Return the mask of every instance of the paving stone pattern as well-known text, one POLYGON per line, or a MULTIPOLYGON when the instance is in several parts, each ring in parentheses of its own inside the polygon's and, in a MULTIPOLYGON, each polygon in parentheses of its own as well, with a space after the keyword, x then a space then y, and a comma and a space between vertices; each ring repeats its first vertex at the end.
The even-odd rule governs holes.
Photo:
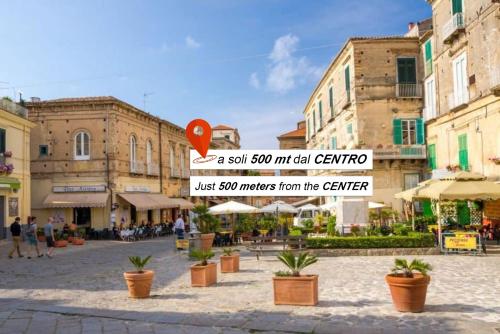
POLYGON ((241 256, 241 272, 236 274, 218 274, 218 286, 206 288, 194 288, 190 287, 189 261, 186 254, 175 250, 173 237, 130 243, 111 241, 92 241, 83 246, 70 246, 65 249, 57 249, 54 259, 7 259, 8 243, 3 240, 0 245, 0 333, 217 333, 463 333, 500 333, 500 256, 418 256, 435 266, 428 292, 426 312, 419 314, 405 314, 394 311, 384 277, 394 261, 394 256, 326 257, 307 269, 305 273, 319 273, 319 305, 315 307, 274 306, 271 278, 274 272, 284 268, 273 256, 264 256, 259 260, 243 250, 241 256), (154 255, 149 267, 156 272, 151 298, 143 300, 128 299, 122 272, 133 269, 127 260, 129 255, 154 255))

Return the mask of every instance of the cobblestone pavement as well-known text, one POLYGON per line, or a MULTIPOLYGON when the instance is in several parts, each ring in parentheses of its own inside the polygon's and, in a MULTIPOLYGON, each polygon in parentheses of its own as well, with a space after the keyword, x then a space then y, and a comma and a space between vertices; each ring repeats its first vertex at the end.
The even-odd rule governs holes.
POLYGON ((275 306, 273 302, 271 276, 283 266, 272 256, 261 257, 260 261, 243 250, 241 261, 241 272, 236 274, 218 274, 218 286, 206 288, 194 288, 190 287, 189 262, 186 254, 174 251, 174 240, 170 237, 132 243, 105 241, 88 242, 85 246, 70 246, 65 249, 57 249, 53 259, 7 259, 8 244, 0 242, 0 333, 257 333, 500 333, 500 256, 428 256, 422 257, 435 266, 427 297, 426 312, 419 314, 404 314, 396 312, 393 308, 384 277, 392 265, 394 257, 337 257, 321 258, 317 264, 307 268, 306 272, 320 274, 319 306, 312 307, 275 306), (151 299, 129 300, 122 273, 132 269, 126 256, 151 254, 154 258, 148 267, 156 272, 151 299))

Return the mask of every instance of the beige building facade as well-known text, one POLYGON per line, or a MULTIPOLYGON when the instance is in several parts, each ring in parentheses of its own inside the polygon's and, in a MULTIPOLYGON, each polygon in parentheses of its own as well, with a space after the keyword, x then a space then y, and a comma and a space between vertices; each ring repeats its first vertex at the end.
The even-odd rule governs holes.
POLYGON ((99 230, 110 228, 113 223, 138 223, 151 221, 155 223, 173 220, 176 214, 183 208, 190 207, 185 199, 189 194, 189 146, 183 128, 146 113, 114 97, 91 97, 87 98, 71 98, 43 101, 36 100, 27 104, 30 120, 37 124, 31 134, 32 187, 37 190, 32 194, 32 210, 42 224, 52 215, 58 223, 73 222, 80 226, 90 227, 99 230))
POLYGON ((31 214, 31 205, 30 200, 31 194, 30 171, 30 131, 36 125, 27 120, 27 109, 13 102, 9 99, 4 98, 0 100, 0 239, 7 237, 7 229, 18 215, 24 225, 31 214))
MULTIPOLYGON (((402 202, 394 198, 395 193, 414 186, 423 179, 426 155, 424 126, 421 114, 422 100, 423 65, 421 61, 418 37, 383 37, 379 38, 350 38, 329 66, 311 95, 304 109, 307 149, 354 149, 359 148, 372 149, 374 156, 373 170, 354 173, 345 171, 308 171, 309 175, 370 175, 374 177, 374 195, 366 200, 381 202, 397 210, 402 210, 402 202)), ((337 201, 333 196, 322 199, 321 202, 337 201)))

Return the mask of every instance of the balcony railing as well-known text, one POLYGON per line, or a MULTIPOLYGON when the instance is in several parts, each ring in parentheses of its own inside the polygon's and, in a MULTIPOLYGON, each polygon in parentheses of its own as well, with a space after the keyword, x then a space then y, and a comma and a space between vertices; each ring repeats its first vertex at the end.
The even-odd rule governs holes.
POLYGON ((468 95, 468 93, 463 95, 459 95, 454 93, 452 93, 448 95, 448 104, 449 110, 451 110, 460 106, 463 105, 467 104, 469 100, 468 95))
POLYGON ((21 117, 26 118, 27 116, 28 110, 25 108, 19 105, 18 104, 7 99, 0 99, 0 109, 2 109, 6 111, 21 117))
POLYGON ((180 178, 180 170, 176 168, 170 168, 170 177, 173 178, 180 178))
POLYGON ((158 164, 152 163, 150 163, 146 165, 147 175, 152 176, 158 176, 159 174, 159 168, 158 164))
POLYGON ((144 174, 145 170, 145 166, 143 162, 133 161, 130 164, 130 173, 135 174, 144 174))
POLYGON ((463 13, 455 13, 450 19, 443 27, 442 32, 443 37, 443 41, 444 43, 448 43, 452 41, 455 36, 463 29, 465 28, 465 23, 463 13))
POLYGON ((394 147, 386 148, 377 148, 373 149, 373 155, 374 159, 380 160, 389 159, 426 159, 426 149, 425 145, 403 145, 394 147))
POLYGON ((184 179, 189 179, 190 177, 190 171, 185 169, 183 170, 181 170, 181 178, 184 179))
POLYGON ((425 77, 426 77, 433 73, 433 64, 432 59, 430 59, 425 61, 425 66, 424 71, 425 77))
POLYGON ((415 97, 421 97, 422 93, 421 84, 417 83, 396 83, 396 97, 408 97, 410 98, 415 97))

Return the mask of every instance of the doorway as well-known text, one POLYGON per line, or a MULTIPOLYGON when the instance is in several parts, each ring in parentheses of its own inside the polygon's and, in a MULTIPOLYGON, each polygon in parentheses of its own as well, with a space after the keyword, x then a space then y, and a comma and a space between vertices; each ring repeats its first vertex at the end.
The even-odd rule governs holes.
POLYGON ((0 240, 3 239, 5 239, 6 235, 5 220, 6 222, 5 215, 5 198, 4 196, 0 196, 0 240))
POLYGON ((131 205, 130 210, 130 222, 134 224, 138 223, 137 222, 136 219, 137 215, 137 211, 135 206, 131 205))
POLYGON ((153 210, 149 210, 147 211, 148 223, 150 222, 153 222, 153 210))
POLYGON ((73 220, 76 225, 91 225, 91 208, 74 208, 73 213, 73 220))

